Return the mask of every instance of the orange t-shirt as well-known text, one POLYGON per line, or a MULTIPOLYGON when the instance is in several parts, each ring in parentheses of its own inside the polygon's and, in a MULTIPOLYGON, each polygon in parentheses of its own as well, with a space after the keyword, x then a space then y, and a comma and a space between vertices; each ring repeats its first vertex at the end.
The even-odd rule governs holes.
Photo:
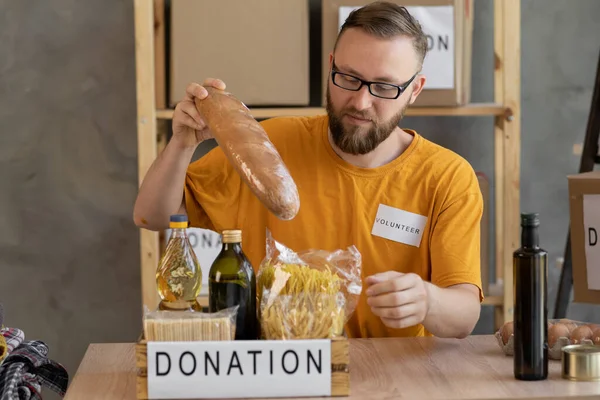
POLYGON ((400 329, 387 328, 366 303, 364 278, 372 274, 392 270, 407 273, 412 272, 441 287, 462 283, 470 283, 479 287, 482 301, 480 265, 480 221, 483 209, 483 201, 476 174, 468 162, 453 152, 431 142, 411 130, 405 130, 415 137, 408 148, 396 159, 381 167, 369 169, 359 168, 344 161, 334 152, 328 140, 328 116, 315 117, 275 118, 261 123, 289 170, 298 188, 300 199, 300 211, 293 220, 283 222, 268 212, 243 182, 218 147, 189 166, 185 182, 185 203, 191 226, 213 230, 219 232, 225 229, 241 229, 243 237, 242 247, 256 271, 265 255, 266 229, 270 230, 275 240, 295 251, 310 249, 336 250, 356 246, 362 257, 363 290, 354 313, 346 325, 348 337, 422 336, 431 334, 421 325, 400 329))

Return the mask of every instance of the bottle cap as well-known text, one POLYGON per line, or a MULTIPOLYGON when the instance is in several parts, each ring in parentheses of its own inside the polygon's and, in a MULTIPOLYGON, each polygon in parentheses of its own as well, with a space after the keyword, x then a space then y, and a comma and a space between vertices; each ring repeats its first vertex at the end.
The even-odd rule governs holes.
POLYGON ((222 242, 225 243, 241 243, 242 239, 242 234, 241 230, 224 230, 222 233, 222 242))
POLYGON ((521 213, 521 226, 524 227, 538 227, 539 225, 539 213, 521 213))
POLYGON ((171 215, 170 220, 170 228, 187 228, 188 226, 188 220, 187 215, 183 214, 174 214, 176 215, 171 215))

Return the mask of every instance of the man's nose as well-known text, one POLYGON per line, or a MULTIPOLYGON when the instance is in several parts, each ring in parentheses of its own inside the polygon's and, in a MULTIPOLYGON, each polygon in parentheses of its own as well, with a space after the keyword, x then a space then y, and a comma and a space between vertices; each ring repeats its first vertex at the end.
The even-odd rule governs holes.
POLYGON ((370 108, 372 104, 372 100, 373 98, 369 91, 369 88, 364 84, 358 91, 354 92, 351 101, 351 105, 357 110, 365 110, 370 108))

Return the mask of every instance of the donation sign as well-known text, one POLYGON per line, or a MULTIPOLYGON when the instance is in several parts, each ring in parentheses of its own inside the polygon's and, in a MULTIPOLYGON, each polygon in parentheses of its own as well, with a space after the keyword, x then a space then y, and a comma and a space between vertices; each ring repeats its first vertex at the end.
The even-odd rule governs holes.
POLYGON ((147 342, 147 360, 148 394, 149 399, 182 399, 260 397, 331 396, 331 340, 301 340, 285 341, 257 340, 253 341, 162 342, 147 342))

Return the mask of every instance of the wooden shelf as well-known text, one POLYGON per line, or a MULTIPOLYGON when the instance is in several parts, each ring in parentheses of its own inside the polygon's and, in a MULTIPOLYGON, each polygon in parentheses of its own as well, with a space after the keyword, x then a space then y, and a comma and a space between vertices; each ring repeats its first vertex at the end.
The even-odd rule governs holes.
POLYGON ((504 300, 503 296, 486 296, 483 301, 482 305, 493 306, 502 306, 504 300))
POLYGON ((485 305, 502 306, 504 301, 503 290, 503 284, 501 280, 496 284, 490 284, 486 295, 482 304, 485 305))
MULTIPOLYGON (((501 116, 510 114, 506 108, 500 104, 490 103, 476 103, 457 107, 410 107, 407 109, 406 116, 501 116)), ((253 116, 258 119, 285 116, 311 116, 325 114, 325 108, 319 107, 281 107, 265 108, 255 107, 250 109, 253 116)), ((157 118, 162 119, 172 119, 173 113, 173 109, 161 109, 156 111, 157 118)))
MULTIPOLYGON (((493 306, 496 330, 505 322, 513 319, 513 290, 512 251, 519 246, 520 232, 519 212, 520 208, 521 108, 521 67, 520 62, 521 44, 521 2, 517 0, 493 0, 494 16, 493 32, 494 74, 494 98, 492 103, 475 103, 457 107, 408 107, 406 116, 429 117, 472 117, 491 116, 495 118, 492 132, 494 139, 494 195, 495 249, 496 283, 488 288, 483 305, 493 306)), ((167 75, 164 67, 169 56, 165 43, 166 25, 165 0, 134 0, 136 69, 138 160, 138 178, 141 183, 147 170, 164 146, 168 123, 156 124, 157 120, 167 121, 172 119, 173 111, 166 102, 167 75)), ((154 308, 158 303, 154 272, 161 253, 159 234, 145 229, 140 229, 140 261, 143 305, 154 308)), ((252 115, 257 119, 285 116, 310 116, 327 114, 324 107, 250 107, 252 115)), ((202 305, 207 305, 207 297, 201 296, 200 301, 202 305)))

